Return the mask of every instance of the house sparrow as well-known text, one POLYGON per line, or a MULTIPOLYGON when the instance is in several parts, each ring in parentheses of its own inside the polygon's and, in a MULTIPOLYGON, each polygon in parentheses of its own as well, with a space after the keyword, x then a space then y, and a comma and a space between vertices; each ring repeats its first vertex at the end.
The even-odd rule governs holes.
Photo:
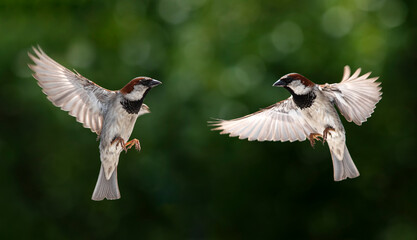
POLYGON ((116 91, 111 91, 103 88, 84 77, 74 70, 75 73, 69 70, 53 60, 43 52, 41 48, 33 48, 36 57, 29 53, 27 53, 36 65, 28 65, 34 72, 33 77, 38 80, 39 85, 52 103, 63 110, 68 111, 70 115, 75 117, 78 122, 82 123, 85 128, 89 128, 98 135, 101 165, 99 176, 92 196, 92 200, 100 201, 105 198, 110 200, 119 199, 120 195, 117 179, 117 168, 121 151, 129 149, 133 146, 139 151, 140 149, 140 144, 139 140, 135 139, 128 141, 131 134, 137 118, 142 115, 150 112, 149 107, 142 102, 150 89, 161 84, 161 82, 147 77, 137 77, 132 80, 120 90, 116 91))
POLYGON ((323 144, 327 141, 330 151, 333 163, 335 181, 358 177, 359 173, 352 159, 346 146, 345 131, 334 105, 335 104, 347 121, 360 125, 370 117, 382 95, 380 83, 376 81, 379 77, 369 78, 370 72, 359 77, 361 69, 359 69, 350 77, 350 67, 345 65, 343 77, 341 83, 319 85, 315 84, 305 77, 296 73, 287 74, 274 83, 273 86, 286 88, 291 94, 289 98, 252 114, 236 119, 215 121, 213 125, 217 127, 212 130, 221 130, 220 134, 227 134, 231 137, 237 136, 241 139, 264 141, 304 141, 307 137, 313 147, 316 139, 322 138, 323 144))

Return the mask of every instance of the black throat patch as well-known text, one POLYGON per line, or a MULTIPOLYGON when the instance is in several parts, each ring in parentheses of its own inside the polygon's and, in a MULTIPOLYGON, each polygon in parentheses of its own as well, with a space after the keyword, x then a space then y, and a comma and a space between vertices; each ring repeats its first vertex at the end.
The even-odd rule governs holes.
POLYGON ((124 109, 130 114, 138 114, 139 110, 140 111, 143 101, 143 97, 142 99, 135 101, 129 101, 131 100, 124 99, 120 102, 123 108, 124 109))
POLYGON ((303 95, 298 95, 293 92, 292 89, 286 87, 286 88, 291 94, 295 103, 298 107, 302 109, 310 107, 313 103, 315 98, 316 98, 316 94, 312 91, 307 94, 303 95))
POLYGON ((148 88, 143 95, 141 99, 135 101, 131 101, 125 98, 122 99, 121 102, 120 102, 123 108, 124 109, 130 114, 138 114, 140 110, 143 103, 143 101, 145 97, 149 90, 148 88))

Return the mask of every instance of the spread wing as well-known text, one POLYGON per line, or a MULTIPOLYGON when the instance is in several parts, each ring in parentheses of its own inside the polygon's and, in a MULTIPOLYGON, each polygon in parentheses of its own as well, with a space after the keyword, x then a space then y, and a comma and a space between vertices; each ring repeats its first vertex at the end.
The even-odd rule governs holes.
POLYGON ((38 80, 39 85, 52 103, 63 110, 68 111, 70 115, 75 117, 78 122, 82 123, 85 128, 90 128, 92 132, 100 134, 102 128, 104 107, 104 103, 111 97, 117 93, 110 91, 99 86, 84 77, 78 73, 74 73, 53 60, 43 52, 41 48, 33 48, 36 55, 28 54, 36 65, 28 65, 34 72, 33 77, 38 80))
POLYGON ((251 141, 255 140, 260 141, 303 141, 308 137, 310 133, 314 132, 311 126, 305 121, 299 108, 295 104, 291 97, 283 101, 277 103, 259 111, 241 118, 230 120, 220 120, 213 123, 214 129, 212 130, 221 130, 220 134, 227 134, 231 137, 237 136, 241 139, 247 139, 251 141))
POLYGON ((331 84, 326 84, 320 86, 325 94, 334 102, 342 114, 349 122, 353 121, 355 124, 360 125, 370 117, 380 99, 382 94, 380 84, 380 82, 375 82, 379 77, 367 78, 370 76, 371 72, 365 74, 361 76, 359 76, 361 69, 357 69, 351 77, 350 74, 350 67, 345 65, 343 77, 341 83, 331 84))

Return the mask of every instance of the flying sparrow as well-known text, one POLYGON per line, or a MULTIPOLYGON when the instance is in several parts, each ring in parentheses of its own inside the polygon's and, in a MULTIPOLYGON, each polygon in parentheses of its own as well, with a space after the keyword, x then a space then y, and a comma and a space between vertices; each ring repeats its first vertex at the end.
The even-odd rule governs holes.
POLYGON ((78 122, 82 123, 85 128, 89 128, 98 135, 100 154, 101 166, 97 182, 91 199, 98 201, 106 198, 110 200, 119 199, 120 195, 117 179, 117 168, 119 160, 119 156, 122 151, 129 149, 133 146, 139 151, 140 149, 140 144, 139 140, 135 139, 128 141, 134 127, 137 118, 142 115, 150 112, 149 107, 142 102, 151 88, 161 84, 161 82, 147 77, 137 77, 132 80, 120 90, 116 91, 111 91, 103 88, 84 77, 74 70, 75 73, 62 66, 44 53, 41 48, 33 48, 36 57, 29 53, 27 53, 36 65, 28 65, 34 72, 33 77, 38 80, 39 85, 52 103, 63 110, 68 111, 70 115, 75 117, 78 122))
POLYGON ((284 87, 292 94, 289 98, 252 114, 236 119, 215 121, 213 125, 217 127, 212 130, 221 130, 220 134, 227 134, 231 137, 237 136, 241 139, 247 139, 251 141, 304 141, 307 137, 313 147, 316 139, 322 138, 323 144, 327 141, 330 151, 333 163, 335 181, 358 177, 359 173, 352 159, 346 146, 345 130, 334 106, 335 104, 347 121, 360 125, 370 117, 382 95, 380 83, 376 81, 379 77, 369 78, 370 72, 359 77, 361 69, 357 69, 351 77, 349 66, 345 66, 342 82, 333 84, 317 85, 302 75, 295 73, 287 74, 274 83, 273 86, 284 87))

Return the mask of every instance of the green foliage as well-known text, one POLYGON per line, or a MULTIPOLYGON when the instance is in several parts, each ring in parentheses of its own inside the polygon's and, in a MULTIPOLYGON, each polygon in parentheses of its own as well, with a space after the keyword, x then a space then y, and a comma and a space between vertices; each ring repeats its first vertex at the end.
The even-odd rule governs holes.
POLYGON ((5 239, 78 239, 82 238, 193 239, 415 239, 417 235, 417 167, 415 158, 416 136, 416 27, 416 0, 316 1, 231 0, 87 1, 19 1, 1 0, 0 5, 0 145, 1 159, 0 176, 1 196, 0 238, 5 239), (360 127, 344 120, 350 152, 361 174, 357 179, 333 182, 331 159, 327 146, 318 145, 313 150, 308 142, 283 143, 243 141, 211 132, 206 122, 214 118, 228 119, 245 115, 289 96, 285 90, 270 87, 281 76, 290 72, 298 72, 319 83, 340 81, 344 65, 373 72, 372 76, 380 76, 384 94, 372 117, 360 127), (135 76, 148 76, 162 81, 163 85, 153 90, 145 101, 153 112, 138 119, 132 136, 140 139, 143 151, 122 153, 118 170, 122 200, 95 202, 90 200, 100 166, 97 137, 47 100, 31 75, 27 53, 38 44, 54 59, 108 89, 119 89, 135 76))

